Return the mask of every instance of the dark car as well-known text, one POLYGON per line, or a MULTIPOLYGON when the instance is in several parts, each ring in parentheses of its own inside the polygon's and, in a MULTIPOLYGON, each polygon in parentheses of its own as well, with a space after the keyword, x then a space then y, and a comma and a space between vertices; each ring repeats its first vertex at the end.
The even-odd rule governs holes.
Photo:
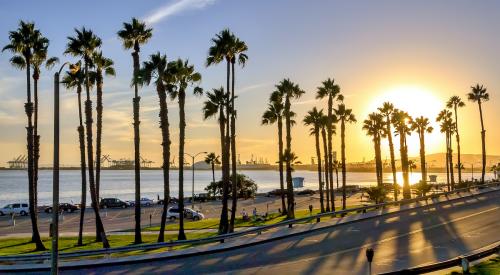
MULTIPOLYGON (((202 193, 198 194, 195 194, 194 199, 195 203, 196 201, 201 202, 205 202, 209 201, 216 200, 216 197, 211 196, 207 193, 202 193)), ((192 198, 190 196, 189 198, 189 202, 192 202, 192 198)))
MULTIPOLYGON (((68 212, 72 213, 78 210, 79 208, 75 205, 68 203, 60 203, 59 206, 59 211, 64 212, 68 212)), ((52 213, 53 209, 52 206, 48 206, 50 207, 45 208, 44 212, 48 213, 52 213)))
MULTIPOLYGON (((282 192, 281 189, 275 189, 275 190, 268 192, 266 196, 268 197, 275 196, 281 196, 282 192)), ((288 191, 284 190, 283 191, 283 192, 286 197, 286 192, 288 191)))
POLYGON ((130 205, 129 204, 119 199, 115 198, 105 198, 100 201, 100 208, 126 208, 130 205))
POLYGON ((310 189, 307 189, 299 191, 295 194, 300 195, 312 195, 316 193, 316 191, 310 189))
MULTIPOLYGON (((176 204, 178 203, 178 199, 173 197, 171 197, 170 200, 170 202, 168 203, 172 204, 176 204)), ((157 201, 157 204, 162 205, 164 204, 164 199, 161 199, 157 201)))

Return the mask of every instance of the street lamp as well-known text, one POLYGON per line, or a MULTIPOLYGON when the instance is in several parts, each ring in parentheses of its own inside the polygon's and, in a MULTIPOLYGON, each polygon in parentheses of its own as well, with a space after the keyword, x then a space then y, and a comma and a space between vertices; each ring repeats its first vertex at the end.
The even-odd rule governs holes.
POLYGON ((184 154, 192 158, 192 199, 191 197, 192 207, 194 211, 194 178, 195 168, 194 163, 195 165, 195 159, 198 155, 203 154, 207 154, 207 152, 198 152, 198 153, 194 155, 188 154, 190 153, 186 153, 184 154))
MULTIPOLYGON (((52 237, 51 260, 51 274, 58 274, 58 228, 59 222, 58 218, 59 212, 59 143, 60 145, 59 138, 59 94, 59 76, 65 65, 69 64, 69 62, 64 62, 61 66, 58 72, 54 74, 54 137, 53 156, 53 192, 52 215, 52 237)), ((77 66, 70 65, 72 71, 80 69, 77 66)))

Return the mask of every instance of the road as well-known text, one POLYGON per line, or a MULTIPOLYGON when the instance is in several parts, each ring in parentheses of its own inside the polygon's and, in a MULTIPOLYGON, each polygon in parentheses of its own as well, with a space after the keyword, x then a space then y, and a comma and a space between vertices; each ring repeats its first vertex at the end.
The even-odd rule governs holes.
POLYGON ((280 240, 238 249, 212 254, 182 258, 173 260, 159 260, 145 263, 62 271, 63 274, 202 274, 210 273, 223 274, 368 274, 364 249, 371 246, 375 251, 373 273, 389 271, 448 259, 480 248, 500 240, 500 191, 470 198, 438 205, 430 209, 419 209, 399 214, 399 216, 390 215, 339 226, 332 229, 326 229, 280 240))

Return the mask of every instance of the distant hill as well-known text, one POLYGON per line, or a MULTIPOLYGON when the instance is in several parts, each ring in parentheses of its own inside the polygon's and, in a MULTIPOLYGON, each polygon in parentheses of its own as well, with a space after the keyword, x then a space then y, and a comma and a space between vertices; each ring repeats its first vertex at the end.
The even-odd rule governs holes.
MULTIPOLYGON (((429 167, 445 167, 446 163, 446 153, 436 153, 427 155, 426 156, 426 161, 429 167)), ((467 168, 471 167, 472 163, 475 167, 479 167, 482 163, 482 154, 461 154, 461 161, 463 165, 467 168)), ((495 164, 500 163, 500 156, 496 155, 487 155, 486 162, 488 168, 495 164)), ((409 159, 417 162, 417 165, 420 161, 420 156, 414 156, 409 159)), ((457 154, 453 153, 453 160, 454 166, 457 162, 457 154)))

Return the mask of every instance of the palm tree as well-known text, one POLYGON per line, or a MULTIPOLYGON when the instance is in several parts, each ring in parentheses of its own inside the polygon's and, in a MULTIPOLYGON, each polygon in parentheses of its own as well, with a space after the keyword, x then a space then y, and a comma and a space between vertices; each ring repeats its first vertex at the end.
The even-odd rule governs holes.
POLYGON ((231 153, 232 175, 232 204, 230 221, 229 228, 229 232, 234 232, 234 226, 235 218, 237 210, 237 187, 238 183, 237 170, 236 145, 236 137, 235 139, 236 131, 235 125, 236 127, 235 92, 235 64, 236 60, 243 67, 248 59, 248 57, 245 52, 248 50, 246 43, 233 35, 233 42, 230 48, 231 52, 231 74, 232 78, 231 89, 231 99, 230 103, 231 105, 230 109, 231 117, 231 153))
POLYGON ((234 44, 234 36, 229 29, 224 29, 212 39, 213 45, 209 48, 208 55, 206 62, 207 67, 221 63, 225 60, 226 62, 226 81, 227 87, 225 95, 226 99, 225 114, 226 119, 225 122, 225 128, 224 149, 222 153, 222 163, 223 187, 221 216, 219 226, 219 233, 222 234, 228 233, 229 229, 228 210, 228 193, 229 189, 228 186, 230 182, 229 179, 229 166, 230 132, 229 128, 230 104, 230 67, 233 57, 231 48, 234 44))
POLYGON ((471 87, 471 92, 467 94, 469 101, 478 103, 479 111, 480 115, 481 129, 482 153, 482 170, 481 183, 484 184, 485 173, 486 165, 486 151, 485 132, 483 120, 482 107, 482 103, 489 100, 489 95, 486 88, 482 85, 476 84, 476 86, 471 87))
MULTIPOLYGON (((179 189, 179 202, 178 204, 180 213, 184 213, 184 193, 183 189, 184 185, 184 173, 183 165, 184 161, 185 129, 186 125, 185 114, 185 104, 186 90, 189 86, 193 86, 193 93, 196 95, 202 95, 203 91, 201 87, 195 85, 201 81, 201 74, 194 71, 194 66, 189 64, 187 60, 178 59, 178 60, 169 63, 167 71, 172 77, 174 82, 166 87, 171 99, 171 100, 178 99, 179 109, 179 189)), ((184 230, 184 215, 181 214, 179 220, 179 229, 178 240, 185 240, 186 238, 184 230)))
MULTIPOLYGON (((158 51, 158 53, 151 55, 149 61, 144 61, 142 67, 137 74, 135 74, 134 84, 141 85, 149 85, 153 80, 159 99, 159 103, 160 109, 159 113, 160 121, 160 125, 162 136, 162 153, 163 163, 162 167, 163 171, 164 197, 163 209, 158 242, 164 242, 164 234, 166 218, 170 197, 169 182, 170 154, 170 137, 168 115, 166 86, 172 85, 174 80, 168 71, 167 60, 166 55, 161 55, 158 51)), ((180 167, 183 164, 182 161, 180 167)))
POLYGON ((334 111, 333 106, 333 100, 340 99, 344 98, 340 94, 340 87, 334 83, 334 79, 329 78, 321 83, 323 85, 317 88, 316 98, 321 99, 328 96, 328 108, 327 115, 329 121, 327 125, 328 151, 328 163, 326 164, 329 177, 329 183, 327 185, 329 184, 330 194, 332 209, 335 209, 334 197, 333 180, 333 167, 332 165, 333 161, 333 157, 332 140, 334 123, 336 123, 335 118, 333 114, 334 111))
POLYGON ((396 174, 396 164, 395 159, 394 146, 392 138, 392 132, 391 128, 392 122, 392 114, 394 113, 395 109, 393 104, 389 102, 384 102, 382 106, 383 107, 378 108, 379 112, 381 112, 381 114, 385 116, 386 122, 385 121, 386 127, 386 131, 389 145, 391 162, 391 167, 393 178, 394 196, 394 198, 397 202, 398 196, 398 186, 396 174))
MULTIPOLYGON (((204 102, 203 113, 205 119, 215 116, 219 113, 218 121, 219 120, 220 139, 222 159, 222 167, 223 180, 225 176, 226 167, 224 165, 226 150, 225 152, 226 147, 225 146, 226 142, 225 139, 226 135, 225 132, 226 118, 224 113, 224 109, 227 104, 227 98, 223 87, 218 88, 220 89, 215 89, 211 92, 206 93, 208 100, 204 102)), ((228 185, 223 182, 222 195, 223 204, 222 202, 223 207, 221 215, 221 219, 219 225, 219 234, 227 233, 227 228, 228 224, 227 215, 228 207, 227 209, 228 190, 229 192, 228 185)))
POLYGON ((336 186, 337 190, 339 188, 338 173, 338 168, 339 170, 341 168, 341 164, 338 160, 334 160, 333 163, 333 167, 335 171, 336 175, 336 186))
POLYGON ((409 114, 403 111, 395 109, 393 112, 391 119, 394 126, 396 134, 399 135, 400 141, 400 147, 401 163, 403 175, 403 199, 411 199, 411 193, 409 179, 409 172, 408 149, 406 140, 406 136, 411 134, 411 130, 409 127, 409 122, 412 120, 409 114))
POLYGON ((282 208, 282 214, 286 216, 285 194, 284 187, 283 164, 283 121, 284 109, 283 98, 282 94, 278 91, 274 91, 271 95, 269 101, 268 108, 262 116, 262 125, 267 125, 277 123, 278 133, 278 159, 281 196, 282 208))
POLYGON ((219 165, 220 163, 219 156, 214 153, 216 152, 212 152, 208 154, 207 154, 204 161, 208 164, 211 165, 212 173, 212 183, 216 182, 215 181, 215 165, 219 165))
POLYGON ((292 153, 293 155, 291 143, 292 138, 291 136, 291 132, 293 113, 291 110, 291 100, 300 98, 305 92, 299 86, 288 79, 283 79, 276 87, 281 94, 284 98, 284 112, 285 118, 286 140, 286 148, 284 153, 286 166, 287 197, 287 218, 292 219, 295 217, 294 212, 294 198, 292 178, 292 153))
POLYGON ((448 101, 446 105, 447 108, 452 109, 454 110, 455 120, 455 128, 456 132, 455 133, 457 144, 457 150, 458 172, 458 180, 460 184, 462 182, 461 175, 462 168, 461 161, 460 139, 458 128, 458 113, 457 109, 465 106, 465 104, 459 96, 452 96, 448 101))
POLYGON ((26 69, 27 93, 27 101, 25 104, 25 112, 28 118, 27 135, 28 163, 28 183, 29 205, 29 209, 32 228, 32 240, 36 245, 36 251, 46 250, 41 240, 37 224, 36 206, 35 203, 36 202, 34 177, 34 140, 33 123, 32 119, 34 107, 31 97, 31 92, 30 73, 32 65, 33 53, 35 45, 41 35, 39 30, 35 29, 35 23, 20 21, 17 31, 9 31, 9 38, 10 42, 1 51, 10 50, 14 55, 10 60, 12 65, 20 69, 26 69))
MULTIPOLYGON (((326 192, 326 200, 327 202, 326 207, 326 211, 330 213, 330 201, 333 201, 333 195, 334 197, 333 189, 333 185, 331 188, 329 185, 330 179, 329 181, 330 175, 328 169, 329 165, 328 158, 327 135, 326 133, 329 122, 329 119, 327 115, 323 115, 321 118, 321 133, 323 145, 324 157, 325 168, 324 170, 325 174, 326 192), (332 194, 332 198, 330 198, 330 194, 332 194)), ((337 125, 333 124, 333 133, 335 134, 336 126, 337 125)), ((321 164, 321 159, 319 161, 321 164)), ((335 210, 334 208, 331 210, 335 210)))
POLYGON ((103 73, 108 76, 115 76, 114 62, 110 59, 103 56, 101 52, 94 52, 92 59, 93 64, 95 67, 95 72, 92 72, 92 75, 95 81, 96 87, 96 115, 97 119, 96 126, 96 188, 97 199, 100 197, 100 183, 101 161, 101 153, 102 131, 102 127, 103 105, 102 101, 103 85, 103 73))
POLYGON ((411 176, 413 172, 413 170, 417 168, 416 161, 412 160, 409 160, 408 162, 408 166, 410 173, 411 176))
POLYGON ((375 157, 377 184, 378 187, 383 187, 383 171, 381 153, 381 138, 385 137, 385 127, 384 118, 382 114, 376 113, 371 113, 368 117, 364 122, 362 129, 366 131, 367 135, 371 136, 374 144, 375 157))
POLYGON ((84 220, 86 205, 86 196, 87 190, 86 181, 86 171, 85 148, 84 131, 82 109, 82 101, 81 99, 82 87, 85 83, 85 73, 81 70, 76 71, 68 71, 62 82, 66 88, 71 89, 76 89, 77 94, 78 98, 78 103, 79 125, 77 128, 79 138, 80 158, 81 182, 82 191, 81 196, 80 211, 79 230, 77 246, 83 246, 83 232, 84 220))
POLYGON ((321 162, 320 140, 319 139, 320 133, 320 129, 323 122, 322 120, 324 115, 322 110, 318 111, 315 106, 311 111, 308 111, 308 114, 304 117, 303 121, 305 126, 311 126, 310 131, 310 135, 314 135, 315 138, 316 156, 318 160, 318 176, 320 197, 320 201, 321 213, 325 213, 323 188, 321 162))
MULTIPOLYGON (((134 243, 138 244, 142 242, 141 234, 140 229, 141 231, 140 188, 140 134, 139 130, 140 122, 139 116, 140 106, 140 97, 138 94, 138 84, 134 82, 133 114, 134 136, 134 157, 135 179, 135 239, 134 243)), ((133 48, 132 56, 133 58, 133 76, 137 75, 140 69, 140 61, 139 59, 140 45, 147 43, 152 36, 152 29, 146 27, 145 23, 140 21, 133 17, 131 23, 123 22, 123 29, 117 33, 118 37, 122 40, 124 49, 129 49, 133 48)))
POLYGON ((421 181, 424 186, 427 182, 427 169, 425 157, 425 133, 430 133, 433 131, 433 127, 432 127, 428 124, 430 124, 429 119, 422 116, 421 116, 411 121, 411 129, 417 133, 419 137, 420 147, 420 155, 421 177, 421 181))
POLYGON ((452 118, 452 113, 446 109, 443 109, 438 115, 436 119, 437 122, 441 122, 440 127, 441 132, 445 134, 446 138, 446 161, 447 175, 448 187, 449 191, 454 189, 455 185, 454 178, 452 156, 452 136, 455 130, 455 124, 452 118), (451 180, 451 186, 450 183, 450 178, 451 180))
POLYGON ((341 125, 341 151, 342 173, 342 195, 343 199, 342 204, 342 209, 345 210, 346 208, 346 167, 345 144, 345 123, 356 123, 357 121, 354 114, 352 113, 352 109, 347 109, 345 105, 346 104, 342 103, 337 106, 337 109, 334 109, 334 113, 341 125))

